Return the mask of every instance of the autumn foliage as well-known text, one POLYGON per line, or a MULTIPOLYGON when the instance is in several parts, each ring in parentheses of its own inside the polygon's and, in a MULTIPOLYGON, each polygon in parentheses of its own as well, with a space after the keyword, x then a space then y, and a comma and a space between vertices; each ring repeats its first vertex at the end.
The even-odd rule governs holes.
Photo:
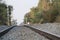
MULTIPOLYGON (((39 0, 39 3, 37 7, 33 7, 30 9, 31 11, 27 13, 24 17, 24 23, 27 23, 28 22, 32 24, 39 23, 49 23, 58 22, 58 21, 60 18, 59 19, 60 15, 60 10, 59 12, 60 8, 60 0, 39 0)), ((60 22, 60 21, 59 20, 59 22, 60 22)))

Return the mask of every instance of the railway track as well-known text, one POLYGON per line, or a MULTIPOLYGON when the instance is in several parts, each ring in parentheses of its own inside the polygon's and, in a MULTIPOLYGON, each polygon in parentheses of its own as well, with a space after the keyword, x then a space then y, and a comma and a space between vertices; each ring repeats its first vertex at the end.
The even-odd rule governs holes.
POLYGON ((24 26, 18 26, 14 27, 10 30, 8 31, 10 32, 8 32, 4 35, 1 37, 0 36, 0 40, 60 40, 60 37, 59 37, 55 35, 53 35, 43 31, 37 29, 26 25, 22 25, 24 26))
POLYGON ((11 26, 1 25, 0 28, 0 37, 7 33, 9 31, 16 26, 11 26))
POLYGON ((50 40, 60 40, 60 36, 55 34, 50 33, 42 30, 36 29, 36 28, 25 25, 24 26, 28 28, 29 28, 34 31, 47 38, 50 40))

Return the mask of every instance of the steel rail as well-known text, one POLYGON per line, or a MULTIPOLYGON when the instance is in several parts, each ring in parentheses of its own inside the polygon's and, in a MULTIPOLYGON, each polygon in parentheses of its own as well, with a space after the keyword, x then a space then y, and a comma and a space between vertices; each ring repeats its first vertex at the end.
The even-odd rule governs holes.
POLYGON ((57 36, 53 34, 40 30, 30 26, 26 25, 23 26, 29 28, 38 33, 39 33, 39 34, 44 36, 50 40, 60 40, 60 36, 57 36))

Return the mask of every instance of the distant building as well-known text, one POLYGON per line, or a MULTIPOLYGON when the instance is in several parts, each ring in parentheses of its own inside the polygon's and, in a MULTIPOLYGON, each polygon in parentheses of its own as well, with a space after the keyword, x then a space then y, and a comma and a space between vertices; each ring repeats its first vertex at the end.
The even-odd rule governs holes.
POLYGON ((17 20, 13 20, 11 23, 11 25, 17 25, 17 20))

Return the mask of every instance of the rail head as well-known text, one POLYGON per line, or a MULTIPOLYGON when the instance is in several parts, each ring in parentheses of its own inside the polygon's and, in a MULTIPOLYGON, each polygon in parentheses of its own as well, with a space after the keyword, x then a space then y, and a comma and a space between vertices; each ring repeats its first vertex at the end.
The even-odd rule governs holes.
POLYGON ((41 35, 42 35, 50 39, 51 40, 60 40, 60 35, 53 34, 53 33, 42 30, 41 30, 37 28, 32 27, 29 25, 24 25, 24 26, 29 28, 38 33, 41 35))
POLYGON ((16 26, 14 25, 9 27, 4 26, 6 27, 1 27, 4 28, 0 30, 0 37, 4 35, 13 28, 16 26))

